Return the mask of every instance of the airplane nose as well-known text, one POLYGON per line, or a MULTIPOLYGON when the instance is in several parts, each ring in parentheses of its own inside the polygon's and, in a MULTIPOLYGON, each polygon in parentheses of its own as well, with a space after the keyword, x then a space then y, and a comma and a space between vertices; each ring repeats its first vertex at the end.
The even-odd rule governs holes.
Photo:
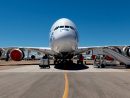
POLYGON ((75 33, 71 31, 68 31, 67 29, 63 29, 59 32, 57 32, 57 36, 56 34, 54 41, 55 47, 57 47, 56 51, 57 50, 61 52, 71 51, 75 49, 76 45, 75 33))
POLYGON ((55 33, 56 35, 55 34, 55 39, 63 39, 61 40, 65 39, 66 39, 66 40, 71 38, 71 39, 75 38, 75 33, 71 31, 68 29, 61 29, 60 31, 55 33))
POLYGON ((69 29, 61 29, 60 32, 69 32, 69 29))

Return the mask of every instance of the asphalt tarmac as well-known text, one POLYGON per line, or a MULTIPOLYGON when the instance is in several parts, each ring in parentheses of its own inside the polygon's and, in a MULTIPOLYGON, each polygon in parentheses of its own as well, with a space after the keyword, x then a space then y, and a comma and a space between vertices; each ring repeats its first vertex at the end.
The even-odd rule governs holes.
POLYGON ((60 68, 55 68, 52 65, 50 69, 41 69, 36 65, 27 65, 29 66, 25 66, 18 68, 14 68, 10 69, 0 70, 0 98, 130 98, 130 74, 129 70, 108 68, 102 69, 95 68, 91 65, 77 69, 77 68, 72 69, 72 68, 64 70, 60 68))

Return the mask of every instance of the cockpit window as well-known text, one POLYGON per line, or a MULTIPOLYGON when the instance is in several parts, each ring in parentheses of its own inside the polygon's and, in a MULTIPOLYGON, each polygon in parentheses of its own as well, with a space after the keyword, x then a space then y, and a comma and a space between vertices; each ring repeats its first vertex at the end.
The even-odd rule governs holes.
POLYGON ((71 26, 69 27, 73 30, 76 30, 71 26))
POLYGON ((54 30, 54 31, 58 29, 59 28, 69 28, 73 30, 75 30, 74 27, 70 26, 57 26, 54 30))
POLYGON ((65 26, 65 28, 69 28, 69 26, 65 26))
POLYGON ((56 30, 60 27, 59 26, 54 29, 55 30, 56 30))
POLYGON ((60 26, 60 28, 64 28, 64 26, 60 26))

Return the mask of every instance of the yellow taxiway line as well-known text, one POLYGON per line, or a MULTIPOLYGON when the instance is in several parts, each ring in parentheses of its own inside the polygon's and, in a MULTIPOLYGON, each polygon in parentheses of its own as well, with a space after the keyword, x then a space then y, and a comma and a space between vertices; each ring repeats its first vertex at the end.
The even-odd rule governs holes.
POLYGON ((69 90, 69 85, 67 73, 64 74, 65 78, 65 84, 64 93, 62 98, 68 98, 69 90))

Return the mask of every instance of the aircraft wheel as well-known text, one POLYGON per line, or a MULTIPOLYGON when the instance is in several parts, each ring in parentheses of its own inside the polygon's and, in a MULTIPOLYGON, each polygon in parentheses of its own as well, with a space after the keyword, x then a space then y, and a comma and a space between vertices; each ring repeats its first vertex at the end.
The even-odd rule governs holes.
POLYGON ((50 65, 49 64, 48 69, 50 69, 50 65))
POLYGON ((79 60, 77 60, 77 64, 79 64, 79 60))
POLYGON ((68 61, 69 64, 73 64, 73 61, 71 60, 68 61))
POLYGON ((100 64, 99 66, 98 64, 98 68, 105 68, 105 65, 104 64, 100 64))
POLYGON ((103 64, 101 64, 101 68, 105 68, 105 65, 103 64))
POLYGON ((45 67, 40 66, 40 69, 43 69, 45 67))
POLYGON ((100 68, 100 66, 97 67, 100 68))
POLYGON ((130 65, 125 65, 126 68, 130 69, 130 65))

